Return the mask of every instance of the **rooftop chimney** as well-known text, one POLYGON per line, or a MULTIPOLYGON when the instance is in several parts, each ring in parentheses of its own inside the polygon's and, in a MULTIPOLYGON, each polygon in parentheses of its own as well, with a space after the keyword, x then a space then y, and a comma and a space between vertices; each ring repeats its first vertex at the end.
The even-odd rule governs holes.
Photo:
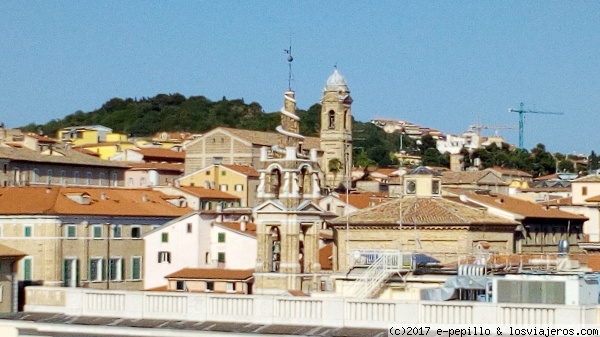
POLYGON ((245 232, 246 230, 247 223, 246 218, 246 216, 242 216, 240 223, 240 231, 245 232))
POLYGON ((101 195, 100 196, 102 201, 108 200, 107 199, 107 197, 105 192, 101 192, 101 195))
POLYGON ((148 198, 146 194, 144 194, 146 193, 142 194, 142 200, 143 202, 147 202, 148 200, 148 198))

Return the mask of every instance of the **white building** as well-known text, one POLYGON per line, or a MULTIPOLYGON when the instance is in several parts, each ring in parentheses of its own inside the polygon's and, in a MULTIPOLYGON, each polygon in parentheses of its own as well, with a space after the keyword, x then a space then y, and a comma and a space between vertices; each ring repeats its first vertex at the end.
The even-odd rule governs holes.
POLYGON ((245 221, 238 222, 228 221, 222 221, 224 216, 217 212, 193 212, 173 220, 162 226, 148 233, 143 237, 145 246, 144 275, 144 290, 166 287, 167 283, 165 276, 186 268, 204 268, 247 269, 254 268, 256 261, 256 225, 245 221))

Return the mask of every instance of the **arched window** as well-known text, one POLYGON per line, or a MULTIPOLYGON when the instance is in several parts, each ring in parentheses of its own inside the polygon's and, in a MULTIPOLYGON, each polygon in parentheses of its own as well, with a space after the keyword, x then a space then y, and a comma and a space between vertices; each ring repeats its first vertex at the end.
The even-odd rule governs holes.
POLYGON ((329 129, 334 129, 335 127, 335 112, 332 110, 330 110, 328 114, 329 120, 329 129))

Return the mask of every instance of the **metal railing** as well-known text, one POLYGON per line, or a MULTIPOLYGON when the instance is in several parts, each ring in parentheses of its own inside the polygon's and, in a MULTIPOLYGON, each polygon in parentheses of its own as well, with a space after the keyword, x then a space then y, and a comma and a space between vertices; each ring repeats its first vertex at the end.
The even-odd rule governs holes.
POLYGON ((354 283, 350 291, 351 296, 358 298, 369 298, 375 295, 392 275, 399 272, 412 269, 412 254, 408 254, 395 250, 366 250, 354 252, 354 267, 368 267, 354 283))

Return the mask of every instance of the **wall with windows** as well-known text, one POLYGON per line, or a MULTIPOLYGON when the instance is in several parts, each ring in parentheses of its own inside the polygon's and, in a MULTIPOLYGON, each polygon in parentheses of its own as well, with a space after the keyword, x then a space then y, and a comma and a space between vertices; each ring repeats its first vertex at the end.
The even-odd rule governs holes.
POLYGON ((257 243, 256 236, 247 232, 237 231, 216 223, 212 225, 211 240, 211 267, 215 268, 236 269, 250 269, 256 267, 257 249, 257 243))
POLYGON ((46 185, 85 186, 125 186, 124 180, 126 168, 112 167, 84 166, 46 163, 12 161, 2 165, 0 172, 0 183, 4 186, 46 185))
POLYGON ((137 218, 107 219, 96 218, 76 224, 70 223, 62 225, 61 247, 63 263, 62 276, 63 286, 84 286, 89 288, 106 289, 139 290, 143 288, 143 274, 144 248, 143 235, 164 224, 165 220, 153 218, 141 219, 137 218))
POLYGON ((143 289, 151 289, 167 286, 166 276, 184 268, 204 268, 209 267, 211 259, 210 254, 210 242, 211 224, 217 216, 202 214, 194 212, 171 221, 163 226, 148 233, 143 237, 144 245, 144 280, 143 289))

